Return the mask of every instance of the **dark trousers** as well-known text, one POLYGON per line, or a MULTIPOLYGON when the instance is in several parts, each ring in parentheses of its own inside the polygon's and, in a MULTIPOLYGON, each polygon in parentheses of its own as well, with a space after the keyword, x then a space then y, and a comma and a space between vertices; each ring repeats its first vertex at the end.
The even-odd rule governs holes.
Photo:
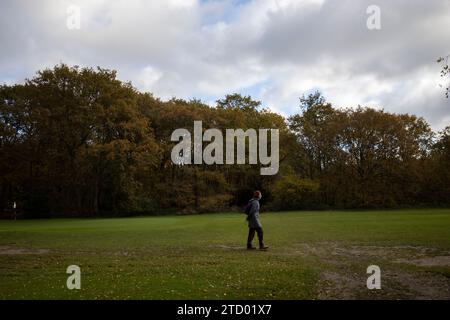
POLYGON ((263 236, 263 229, 261 228, 249 228, 248 239, 247 243, 247 247, 252 247, 252 242, 254 238, 256 232, 258 236, 259 244, 260 247, 264 247, 263 236))

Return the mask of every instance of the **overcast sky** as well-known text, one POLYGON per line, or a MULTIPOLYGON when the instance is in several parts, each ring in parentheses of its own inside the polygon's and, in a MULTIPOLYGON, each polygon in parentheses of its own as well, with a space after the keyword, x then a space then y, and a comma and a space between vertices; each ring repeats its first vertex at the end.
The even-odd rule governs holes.
POLYGON ((228 93, 239 92, 261 100, 265 106, 286 116, 298 112, 298 98, 303 94, 320 89, 327 99, 337 107, 371 106, 399 113, 412 113, 424 117, 436 130, 450 125, 450 100, 445 98, 440 68, 436 61, 439 56, 450 54, 450 0, 254 0, 72 0, 0 0, 0 83, 18 83, 33 76, 37 70, 63 62, 71 65, 100 66, 117 70, 120 80, 131 81, 140 91, 149 91, 162 98, 198 98, 209 104, 228 93), (377 5, 381 10, 381 30, 368 30, 366 22, 369 16, 366 11, 369 5, 377 5), (72 30, 67 27, 67 7, 75 5, 81 9, 81 28, 72 30))

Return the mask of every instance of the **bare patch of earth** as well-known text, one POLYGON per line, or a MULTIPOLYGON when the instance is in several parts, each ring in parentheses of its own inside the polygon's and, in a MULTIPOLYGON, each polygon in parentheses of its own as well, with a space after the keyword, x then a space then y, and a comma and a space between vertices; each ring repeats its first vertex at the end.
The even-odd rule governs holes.
POLYGON ((0 246, 0 255, 24 255, 35 254, 39 255, 42 254, 46 254, 50 252, 50 250, 46 249, 23 248, 21 248, 7 246, 0 246))
POLYGON ((449 266, 450 268, 450 256, 436 256, 432 257, 426 257, 415 259, 410 260, 402 259, 397 260, 397 262, 402 263, 410 264, 418 266, 432 267, 449 266))
POLYGON ((208 247, 213 248, 218 248, 226 250, 238 250, 242 251, 247 249, 245 247, 241 245, 242 246, 230 245, 211 245, 208 247))
POLYGON ((317 286, 317 298, 322 299, 450 299, 450 252, 436 248, 420 246, 362 246, 351 245, 335 242, 321 242, 317 243, 297 243, 292 250, 285 251, 285 255, 302 255, 315 258, 321 269, 320 280, 317 286), (369 290, 366 285, 367 278, 371 275, 366 273, 368 265, 378 265, 381 270, 381 290, 369 290))

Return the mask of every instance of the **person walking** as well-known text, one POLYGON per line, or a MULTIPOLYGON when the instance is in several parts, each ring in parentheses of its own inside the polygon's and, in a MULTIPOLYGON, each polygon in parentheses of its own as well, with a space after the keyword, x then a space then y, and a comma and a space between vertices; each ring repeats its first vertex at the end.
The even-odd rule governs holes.
POLYGON ((255 191, 253 197, 249 202, 246 209, 247 217, 249 232, 248 231, 247 248, 249 250, 254 250, 256 249, 252 244, 256 232, 257 233, 259 242, 259 250, 266 250, 269 248, 264 245, 262 224, 261 224, 259 215, 260 205, 259 201, 262 197, 261 191, 255 191))

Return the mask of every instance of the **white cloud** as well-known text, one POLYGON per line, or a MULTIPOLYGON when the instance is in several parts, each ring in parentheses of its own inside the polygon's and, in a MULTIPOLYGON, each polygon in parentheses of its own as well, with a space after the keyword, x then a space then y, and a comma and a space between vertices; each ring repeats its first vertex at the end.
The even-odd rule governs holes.
POLYGON ((134 84, 136 85, 142 89, 142 90, 151 92, 154 91, 156 85, 163 75, 163 72, 157 70, 151 66, 146 66, 140 73, 137 78, 137 82, 134 84))
POLYGON ((169 7, 180 8, 191 8, 197 5, 197 0, 168 0, 169 7))
POLYGON ((356 1, 350 0, 255 0, 249 1, 225 0, 115 0, 75 0, 51 1, 3 0, 0 4, 0 40, 3 45, 0 51, 0 81, 11 83, 32 76, 35 71, 62 62, 87 66, 99 66, 116 69, 121 80, 130 81, 141 90, 150 91, 161 97, 203 98, 210 102, 230 92, 250 93, 274 110, 286 115, 297 112, 298 96, 319 88, 331 102, 339 106, 374 105, 395 112, 409 112, 423 116, 437 129, 449 124, 449 101, 440 87, 439 66, 435 61, 441 55, 449 54, 448 40, 450 36, 450 1, 433 0, 425 1, 418 0, 378 1, 382 15, 382 31, 369 31, 366 27, 366 7, 373 2, 366 0, 356 1), (66 28, 66 8, 71 4, 80 5, 82 12, 82 26, 80 31, 71 31, 66 28))

